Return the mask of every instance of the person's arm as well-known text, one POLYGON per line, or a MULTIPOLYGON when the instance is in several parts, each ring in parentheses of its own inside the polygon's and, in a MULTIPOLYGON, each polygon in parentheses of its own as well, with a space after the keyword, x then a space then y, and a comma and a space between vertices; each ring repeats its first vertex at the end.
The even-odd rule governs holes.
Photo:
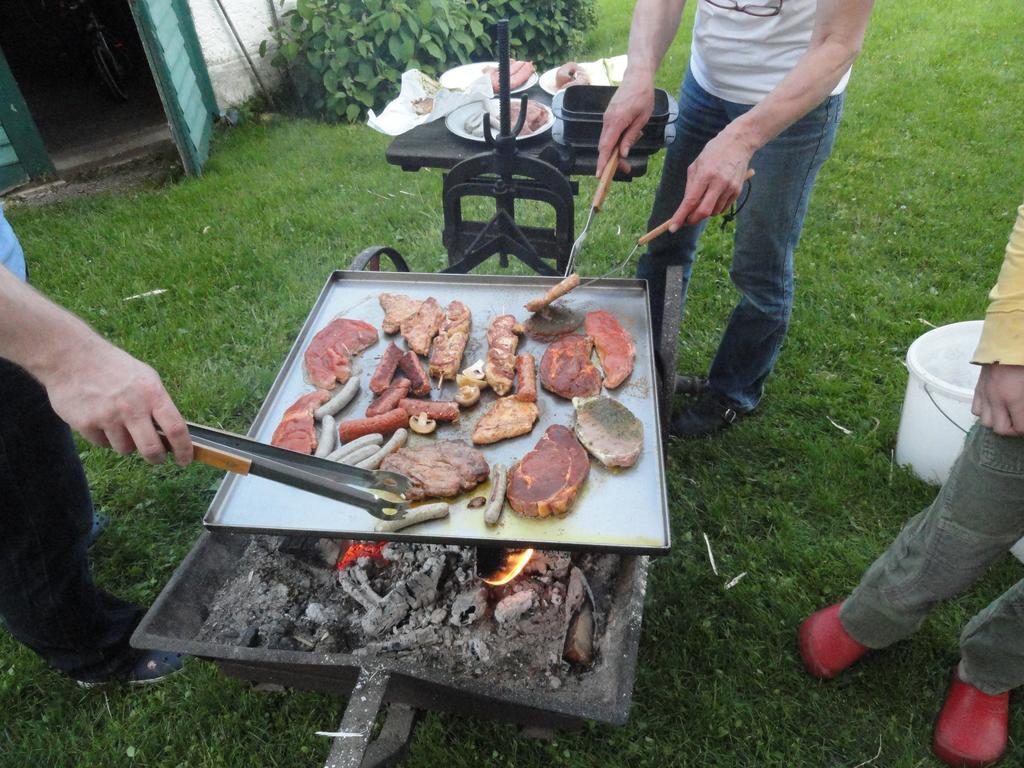
POLYGON ((1019 208, 1015 226, 1011 234, 997 283, 990 293, 990 302, 982 333, 973 361, 983 366, 975 391, 972 412, 979 417, 982 424, 1001 435, 1024 436, 1024 204, 1019 208))
POLYGON ((164 460, 166 452, 154 426, 154 421, 167 436, 177 463, 183 466, 192 460, 192 445, 185 423, 154 370, 103 339, 79 318, 58 306, 19 280, 6 267, 0 266, 0 355, 26 369, 42 383, 56 413, 89 441, 127 455, 136 449, 149 462, 158 463, 164 460))
POLYGON ((664 56, 675 37, 685 5, 686 0, 638 0, 635 7, 630 30, 626 71, 620 84, 605 113, 599 145, 598 176, 621 138, 620 157, 625 158, 640 136, 653 111, 655 74, 664 56))

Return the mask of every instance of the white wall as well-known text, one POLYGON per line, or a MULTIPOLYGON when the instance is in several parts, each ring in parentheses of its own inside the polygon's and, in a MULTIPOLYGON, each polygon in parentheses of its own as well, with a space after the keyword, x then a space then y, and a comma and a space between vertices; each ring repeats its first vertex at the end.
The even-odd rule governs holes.
MULTIPOLYGON (((258 85, 217 3, 213 0, 188 0, 200 43, 218 102, 222 108, 241 103, 258 92, 258 85)), ((287 0, 284 7, 280 7, 280 0, 222 0, 225 10, 230 17, 264 82, 271 89, 280 82, 280 72, 270 65, 270 55, 263 59, 259 55, 260 42, 271 39, 269 29, 273 24, 274 17, 271 6, 279 17, 285 10, 294 6, 294 0, 287 0)))

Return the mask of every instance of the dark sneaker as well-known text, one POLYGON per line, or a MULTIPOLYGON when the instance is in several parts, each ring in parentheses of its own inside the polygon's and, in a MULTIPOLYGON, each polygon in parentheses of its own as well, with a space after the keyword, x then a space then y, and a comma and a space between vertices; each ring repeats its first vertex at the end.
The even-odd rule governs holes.
POLYGON ((688 374, 689 375, 677 375, 675 379, 674 391, 676 395, 695 397, 702 397, 709 391, 709 382, 708 378, 704 376, 688 374))
POLYGON ((704 395, 681 413, 673 417, 670 427, 670 433, 672 437, 686 438, 712 435, 729 427, 739 418, 747 414, 737 410, 713 395, 704 395))
POLYGON ((127 683, 131 685, 146 685, 159 682, 178 672, 183 668, 184 660, 184 654, 155 650, 136 650, 128 667, 117 674, 103 679, 77 681, 82 688, 93 688, 115 683, 127 683))

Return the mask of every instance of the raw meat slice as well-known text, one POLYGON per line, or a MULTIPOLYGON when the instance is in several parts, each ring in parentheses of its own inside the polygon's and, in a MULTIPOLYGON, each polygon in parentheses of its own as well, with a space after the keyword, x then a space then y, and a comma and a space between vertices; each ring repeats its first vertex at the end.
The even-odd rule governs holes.
POLYGON ((375 394, 380 394, 389 388, 400 361, 404 353, 398 346, 391 342, 387 348, 370 380, 369 389, 375 394))
POLYGON ((532 430, 539 416, 539 409, 535 402, 521 401, 508 396, 496 400, 488 411, 478 420, 472 435, 472 442, 478 445, 495 443, 501 440, 526 434, 532 430))
POLYGON ((512 397, 517 400, 525 402, 537 402, 537 385, 535 360, 531 354, 517 355, 516 362, 516 390, 512 397))
POLYGON ((630 375, 634 367, 636 348, 633 338, 622 326, 614 316, 605 310, 598 310, 587 313, 585 321, 585 331, 593 339, 604 374, 604 386, 609 389, 614 389, 625 381, 630 375))
POLYGON ((403 355, 399 362, 399 368, 404 375, 409 379, 411 385, 410 390, 414 395, 421 396, 429 394, 431 390, 431 384, 416 353, 410 350, 403 355))
POLYGON ((302 396, 285 411, 279 424, 273 434, 271 442, 274 446, 312 455, 317 446, 317 441, 314 414, 315 410, 330 399, 331 394, 321 388, 302 396))
POLYGON ((597 396, 601 390, 601 378, 598 370, 590 360, 594 342, 589 337, 576 334, 572 334, 563 337, 549 346, 542 357, 541 366, 541 382, 546 389, 567 399, 597 396))
POLYGON ((375 398, 367 408, 365 414, 368 417, 378 416, 399 407, 400 401, 407 396, 410 388, 410 382, 403 378, 396 381, 388 388, 375 398))
POLYGON ((630 467, 635 464, 642 450, 643 438, 643 424, 626 406, 608 397, 600 397, 575 400, 576 420, 574 431, 581 444, 604 465, 610 467, 630 467))
POLYGON ((573 273, 555 285, 542 297, 529 301, 524 305, 527 310, 531 312, 536 312, 546 307, 559 298, 570 292, 580 284, 580 278, 578 273, 573 273))
POLYGON ((482 453, 461 441, 436 441, 430 443, 404 447, 384 459, 380 466, 380 470, 393 471, 407 476, 412 482, 405 496, 412 501, 428 498, 455 496, 462 492, 476 487, 489 476, 489 467, 482 453))
POLYGON ((447 309, 446 316, 435 339, 429 365, 429 374, 432 379, 439 378, 454 380, 458 372, 464 351, 469 339, 471 320, 470 310, 462 302, 455 300, 450 303, 447 309))
POLYGON ((557 424, 549 427, 535 448, 513 467, 509 476, 507 499, 514 511, 525 517, 547 517, 551 515, 564 515, 569 511, 577 496, 580 487, 588 475, 590 466, 588 455, 568 428, 557 424))
POLYGON ((416 416, 422 413, 426 413, 427 417, 436 421, 443 421, 450 422, 458 420, 460 413, 458 404, 452 401, 443 401, 421 400, 405 398, 400 401, 399 406, 405 410, 410 417, 416 416))
POLYGON ((385 314, 381 329, 387 334, 394 334, 399 331, 401 322, 414 314, 423 302, 402 294, 381 293, 379 297, 379 302, 385 314))
POLYGON ((488 384, 499 396, 505 395, 512 389, 515 363, 515 355, 519 340, 518 335, 524 331, 513 315, 501 315, 493 319, 489 326, 486 334, 489 347, 485 364, 485 378, 488 384))
POLYGON ((561 304, 547 307, 531 315, 524 324, 525 333, 531 339, 545 343, 549 343, 565 335, 576 331, 583 322, 583 315, 561 304))
POLYGON ((363 321, 345 318, 336 318, 314 336, 304 353, 304 366, 308 381, 319 388, 332 389, 337 382, 346 383, 352 373, 351 357, 377 343, 379 336, 375 327, 363 321))
POLYGON ((419 355, 425 356, 429 354, 431 342, 440 328, 445 316, 444 311, 433 297, 429 297, 420 306, 415 313, 403 320, 400 325, 401 333, 406 340, 410 349, 419 355))

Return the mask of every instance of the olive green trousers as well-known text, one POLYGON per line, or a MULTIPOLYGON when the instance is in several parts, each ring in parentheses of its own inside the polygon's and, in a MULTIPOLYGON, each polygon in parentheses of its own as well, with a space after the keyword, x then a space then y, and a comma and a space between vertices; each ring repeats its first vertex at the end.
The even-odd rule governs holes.
MULTIPOLYGON (((877 650, 907 637, 916 631, 934 605, 969 588, 1024 535, 1024 438, 1003 437, 977 424, 969 433, 962 453, 933 503, 909 521, 887 550, 867 570, 858 586, 842 605, 840 620, 847 632, 861 644, 877 650)), ((1024 684, 1024 581, 1019 581, 972 619, 963 630, 960 639, 962 678, 987 694, 998 694, 1024 684)))

